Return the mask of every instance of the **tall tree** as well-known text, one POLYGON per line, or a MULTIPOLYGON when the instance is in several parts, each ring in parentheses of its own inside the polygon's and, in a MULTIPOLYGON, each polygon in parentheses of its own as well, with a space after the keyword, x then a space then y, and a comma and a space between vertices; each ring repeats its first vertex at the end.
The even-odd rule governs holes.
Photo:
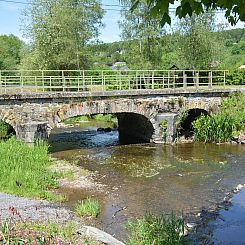
MULTIPOLYGON (((160 26, 158 21, 152 18, 149 14, 148 7, 146 1, 143 1, 134 12, 126 11, 125 8, 122 12, 123 18, 119 23, 120 28, 122 32, 121 36, 123 40, 127 41, 128 47, 126 47, 127 51, 126 56, 126 61, 131 64, 131 67, 136 68, 151 68, 155 69, 159 63, 161 58, 161 54, 160 50, 161 48, 161 41, 160 37, 163 35, 164 31, 160 26)), ((127 5, 129 2, 128 0, 124 0, 123 4, 127 5)))
POLYGON ((31 0, 31 4, 29 8, 27 8, 24 14, 28 23, 25 26, 25 33, 32 43, 32 53, 26 60, 27 66, 31 65, 39 69, 76 69, 85 68, 88 64, 88 52, 86 45, 96 40, 99 34, 100 27, 103 27, 102 20, 104 12, 98 0, 31 0))
POLYGON ((21 50, 23 43, 19 38, 13 35, 1 35, 0 38, 0 70, 9 70, 16 69, 20 62, 21 50))
POLYGON ((214 31, 217 31, 217 28, 215 24, 215 13, 206 13, 201 15, 192 15, 192 17, 187 17, 183 19, 179 22, 179 53, 183 60, 185 64, 186 68, 197 69, 205 69, 209 68, 212 62, 220 61, 221 56, 223 48, 223 43, 218 39, 218 35, 215 35, 214 31))

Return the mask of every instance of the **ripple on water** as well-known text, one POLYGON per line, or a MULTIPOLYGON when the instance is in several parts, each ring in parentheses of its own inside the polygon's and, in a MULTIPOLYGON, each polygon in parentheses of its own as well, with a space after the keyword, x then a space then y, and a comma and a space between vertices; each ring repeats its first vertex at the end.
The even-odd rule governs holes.
MULTIPOLYGON (((52 138, 51 148, 55 157, 60 157, 68 159, 75 158, 79 159, 81 166, 89 170, 97 171, 101 182, 106 185, 110 194, 103 197, 103 203, 102 212, 99 218, 104 229, 120 238, 125 237, 125 231, 123 225, 129 217, 138 217, 142 215, 147 211, 151 211, 156 213, 173 211, 177 213, 197 212, 204 207, 209 207, 222 200, 226 192, 230 190, 239 183, 245 182, 245 161, 244 163, 245 152, 243 146, 204 144, 185 144, 172 146, 168 145, 118 145, 117 138, 117 131, 110 134, 101 134, 90 132, 72 133, 66 134, 61 137, 57 135, 52 138), (62 141, 56 140, 57 138, 62 140, 69 139, 68 141, 62 141), (73 142, 77 136, 78 140, 73 142)), ((73 203, 81 198, 78 191, 73 197, 73 203)), ((96 192, 91 194, 96 196, 96 192)))

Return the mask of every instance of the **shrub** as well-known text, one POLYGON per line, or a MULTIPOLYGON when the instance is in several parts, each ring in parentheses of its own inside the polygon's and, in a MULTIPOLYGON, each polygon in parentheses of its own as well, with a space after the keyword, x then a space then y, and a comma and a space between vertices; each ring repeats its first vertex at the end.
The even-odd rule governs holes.
POLYGON ((136 221, 130 220, 126 226, 127 230, 129 230, 130 234, 128 245, 160 245, 165 244, 167 245, 184 244, 184 218, 177 218, 174 214, 168 215, 163 214, 158 216, 153 214, 147 214, 136 221))
POLYGON ((1 120, 0 121, 0 139, 5 139, 9 137, 13 132, 13 128, 8 124, 1 120))
POLYGON ((193 126, 195 138, 195 140, 199 141, 210 142, 225 142, 230 140, 232 136, 233 130, 233 124, 234 120, 233 119, 229 114, 225 113, 220 113, 213 116, 212 117, 203 115, 193 122, 193 126))
POLYGON ((227 76, 226 80, 226 84, 231 85, 244 85, 245 83, 245 70, 243 69, 238 69, 231 71, 227 76))

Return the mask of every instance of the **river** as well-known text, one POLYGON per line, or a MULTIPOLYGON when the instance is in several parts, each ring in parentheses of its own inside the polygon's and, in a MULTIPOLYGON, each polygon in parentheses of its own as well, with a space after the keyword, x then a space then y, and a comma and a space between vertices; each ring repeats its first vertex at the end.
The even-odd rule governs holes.
MULTIPOLYGON (((148 212, 160 213, 162 212, 169 213, 173 211, 177 214, 195 214, 204 209, 216 209, 217 203, 221 202, 228 192, 240 183, 245 183, 245 147, 240 145, 191 143, 171 145, 142 144, 130 145, 119 145, 118 140, 118 131, 107 132, 96 132, 95 126, 81 128, 77 127, 53 130, 50 138, 51 152, 55 158, 70 160, 79 159, 79 165, 88 170, 96 172, 96 181, 106 185, 106 190, 103 192, 89 191, 77 189, 70 189, 60 190, 66 193, 68 199, 66 204, 72 207, 79 200, 92 195, 99 199, 102 204, 102 211, 99 217, 98 225, 106 231, 120 239, 126 240, 126 232, 124 226, 128 219, 139 217, 148 212)), ((215 240, 217 245, 222 240, 222 235, 215 240)), ((209 228, 215 225, 210 223, 209 228)), ((244 201, 244 196, 240 195, 244 201)))

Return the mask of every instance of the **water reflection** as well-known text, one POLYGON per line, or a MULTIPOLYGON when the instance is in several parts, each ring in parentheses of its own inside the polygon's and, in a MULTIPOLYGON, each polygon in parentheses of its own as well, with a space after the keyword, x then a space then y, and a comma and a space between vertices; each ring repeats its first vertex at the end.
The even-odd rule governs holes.
MULTIPOLYGON (((91 193, 103 201, 103 209, 100 218, 101 224, 104 229, 112 234, 116 234, 120 238, 125 238, 125 232, 123 225, 129 217, 137 217, 142 215, 147 211, 151 211, 156 213, 165 212, 188 213, 198 211, 204 207, 211 207, 222 200, 226 192, 238 184, 245 181, 245 161, 244 163, 245 152, 243 146, 204 144, 160 145, 149 144, 139 145, 118 145, 117 140, 117 132, 99 134, 95 131, 80 132, 72 131, 68 137, 67 132, 55 134, 52 143, 53 156, 62 158, 71 159, 77 158, 84 168, 98 172, 97 180, 106 185, 109 194, 91 193)), ((68 196, 70 205, 89 194, 77 190, 75 194, 68 196)))

